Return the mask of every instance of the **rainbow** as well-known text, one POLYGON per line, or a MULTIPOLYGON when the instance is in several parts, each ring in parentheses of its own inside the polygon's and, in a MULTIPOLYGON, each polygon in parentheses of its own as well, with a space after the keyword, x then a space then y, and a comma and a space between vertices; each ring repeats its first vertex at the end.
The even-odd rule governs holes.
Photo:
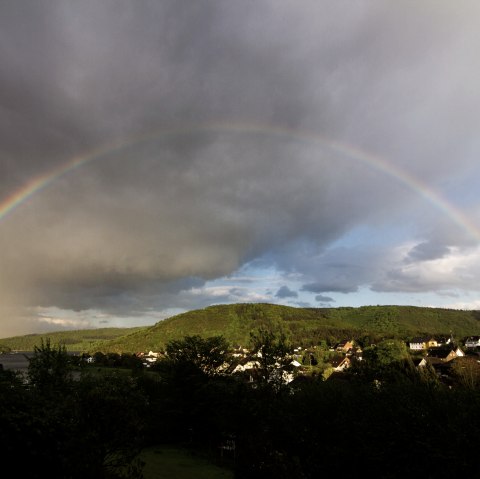
POLYGON ((252 134, 260 134, 274 136, 317 145, 322 148, 358 161, 384 174, 407 187, 420 196, 446 215, 473 238, 480 243, 480 229, 474 224, 460 211, 443 198, 426 184, 382 158, 373 154, 344 143, 329 139, 312 132, 268 125, 247 123, 210 123, 202 125, 196 125, 165 129, 113 142, 90 151, 84 154, 76 156, 63 164, 41 175, 34 177, 0 202, 0 220, 2 220, 19 206, 63 176, 82 166, 116 152, 143 142, 156 139, 201 132, 252 134))

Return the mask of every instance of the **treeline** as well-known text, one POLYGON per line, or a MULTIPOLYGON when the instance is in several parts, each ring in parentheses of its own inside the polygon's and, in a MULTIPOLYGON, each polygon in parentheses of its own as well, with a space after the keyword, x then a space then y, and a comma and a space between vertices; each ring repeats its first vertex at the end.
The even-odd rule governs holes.
POLYGON ((70 357, 62 347, 54 347, 47 343, 36 349, 29 368, 27 382, 10 371, 0 371, 0 443, 3 470, 15 470, 18 477, 99 478, 142 478, 142 465, 136 454, 144 447, 157 444, 174 444, 208 453, 212 460, 232 468, 236 478, 315 478, 349 473, 385 478, 469 476, 477 468, 480 445, 480 377, 459 377, 450 387, 442 384, 432 369, 416 370, 396 342, 387 343, 381 348, 371 348, 364 361, 348 373, 324 381, 319 377, 299 376, 287 385, 275 364, 286 365, 291 346, 285 338, 264 330, 252 334, 252 352, 263 352, 254 377, 230 374, 223 366, 231 360, 227 343, 223 337, 202 338, 191 336, 168 343, 165 358, 158 362, 153 372, 134 368, 129 375, 112 373, 98 375, 88 367, 77 377, 72 376, 70 357))

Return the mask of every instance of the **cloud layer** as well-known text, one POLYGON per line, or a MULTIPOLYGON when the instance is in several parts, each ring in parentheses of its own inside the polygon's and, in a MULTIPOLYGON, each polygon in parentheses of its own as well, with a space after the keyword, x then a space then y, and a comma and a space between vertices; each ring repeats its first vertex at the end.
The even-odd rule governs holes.
POLYGON ((333 293, 352 294, 365 287, 378 292, 477 291, 478 237, 464 229, 405 180, 388 173, 388 163, 446 199, 478 225, 478 198, 473 180, 479 172, 477 126, 480 122, 478 3, 438 1, 389 3, 370 1, 352 3, 311 1, 295 4, 286 1, 232 2, 194 1, 88 1, 73 3, 34 0, 0 5, 0 202, 13 194, 30 179, 54 170, 74 158, 103 148, 103 154, 65 174, 0 220, 0 270, 1 336, 32 327, 42 308, 130 317, 159 313, 169 308, 192 308, 220 299, 225 301, 259 299, 301 301, 300 292, 314 301, 334 302, 333 293), (212 294, 212 283, 256 261, 297 278, 297 284, 280 283, 270 295, 238 285, 212 294), (383 171, 364 158, 382 158, 383 171), (331 142, 346 146, 335 150, 331 142))

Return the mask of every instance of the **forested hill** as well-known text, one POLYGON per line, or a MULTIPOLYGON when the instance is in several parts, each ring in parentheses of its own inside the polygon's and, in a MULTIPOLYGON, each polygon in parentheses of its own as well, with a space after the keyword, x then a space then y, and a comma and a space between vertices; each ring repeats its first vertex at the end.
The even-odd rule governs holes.
POLYGON ((0 352, 4 351, 7 352, 11 350, 22 351, 34 351, 34 346, 38 346, 49 338, 52 344, 63 344, 70 351, 87 351, 96 348, 96 345, 128 334, 145 328, 143 327, 135 327, 131 328, 110 328, 88 329, 69 331, 63 331, 38 334, 31 334, 6 338, 0 338, 0 352))
MULTIPOLYGON (((405 306, 377 306, 329 308, 300 308, 269 304, 235 304, 213 306, 177 315, 159 322, 150 327, 124 329, 109 330, 114 337, 105 337, 102 342, 100 331, 108 335, 108 330, 92 330, 82 343, 76 340, 81 331, 63 332, 60 339, 50 334, 52 342, 64 342, 69 350, 95 350, 121 352, 157 351, 162 349, 169 340, 181 338, 188 335, 199 335, 203 337, 223 335, 231 345, 248 346, 250 332, 260 327, 266 327, 278 331, 282 330, 294 345, 313 345, 325 340, 330 343, 349 338, 359 339, 368 336, 373 340, 384 337, 395 337, 407 340, 412 337, 425 334, 448 335, 452 334, 457 341, 469 335, 480 335, 480 311, 473 311, 405 306)), ((14 349, 32 350, 34 345, 49 335, 31 335, 16 338, 0 339, 0 346, 4 345, 14 349), (25 338, 29 338, 29 346, 26 346, 25 338)))
POLYGON ((424 334, 452 335, 459 340, 468 335, 480 334, 480 311, 466 311, 404 306, 372 306, 356 308, 299 308, 268 304, 236 304, 214 306, 181 314, 159 322, 153 326, 101 344, 102 350, 120 352, 155 351, 162 350, 167 341, 190 335, 199 335, 203 337, 222 335, 233 345, 247 346, 249 342, 250 332, 260 327, 266 327, 277 331, 282 330, 292 343, 300 345, 313 345, 325 340, 331 343, 352 337, 358 338, 369 336, 373 339, 383 337, 396 337, 405 339, 424 334))

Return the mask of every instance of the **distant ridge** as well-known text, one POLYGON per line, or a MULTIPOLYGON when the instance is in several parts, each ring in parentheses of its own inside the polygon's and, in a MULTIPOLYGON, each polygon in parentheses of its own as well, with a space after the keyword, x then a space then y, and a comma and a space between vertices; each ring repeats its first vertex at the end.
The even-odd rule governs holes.
POLYGON ((49 338, 52 344, 63 344, 70 351, 86 351, 93 348, 98 344, 145 328, 143 327, 134 327, 132 328, 106 328, 92 329, 74 330, 44 333, 30 334, 5 338, 0 338, 0 352, 5 351, 33 351, 35 346, 39 346, 42 340, 49 338))
POLYGON ((248 345, 250 332, 260 327, 264 327, 277 331, 283 331, 292 342, 299 345, 317 344, 323 340, 331 342, 352 337, 360 338, 366 336, 376 339, 384 337, 394 337, 406 340, 415 336, 430 334, 443 335, 453 335, 458 341, 469 335, 480 335, 480 311, 473 311, 407 306, 376 306, 325 308, 302 308, 263 303, 240 303, 242 304, 217 305, 180 314, 161 321, 150 327, 96 330, 64 332, 47 335, 25 336, 16 338, 0 339, 0 346, 5 345, 13 349, 22 349, 11 345, 18 345, 21 338, 40 341, 41 337, 51 337, 52 342, 64 341, 68 349, 72 350, 73 341, 85 333, 84 341, 75 345, 82 344, 86 347, 74 350, 97 350, 107 352, 137 352, 163 349, 168 341, 190 335, 199 335, 203 337, 223 335, 231 345, 248 345), (98 340, 87 342, 95 334, 98 340), (100 330, 105 336, 104 341, 100 337, 100 330), (114 337, 108 337, 109 330, 114 337))

